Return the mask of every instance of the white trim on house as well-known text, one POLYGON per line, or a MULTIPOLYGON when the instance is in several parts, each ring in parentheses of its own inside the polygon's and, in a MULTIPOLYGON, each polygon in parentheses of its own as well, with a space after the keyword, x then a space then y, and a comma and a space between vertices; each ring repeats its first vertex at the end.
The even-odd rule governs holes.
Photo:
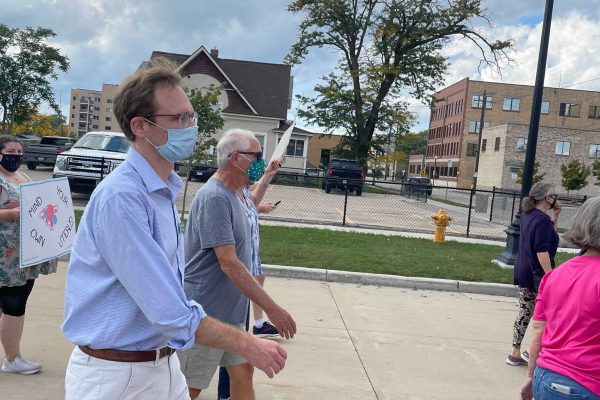
POLYGON ((253 131, 254 136, 257 137, 259 136, 263 138, 262 146, 263 150, 263 159, 266 159, 267 161, 269 160, 265 157, 268 153, 268 134, 265 132, 255 132, 253 131))
POLYGON ((204 52, 217 69, 222 73, 225 78, 235 91, 252 111, 256 116, 258 113, 237 87, 230 79, 228 76, 215 61, 214 59, 206 49, 204 46, 201 46, 180 65, 174 71, 179 72, 201 53, 204 52))

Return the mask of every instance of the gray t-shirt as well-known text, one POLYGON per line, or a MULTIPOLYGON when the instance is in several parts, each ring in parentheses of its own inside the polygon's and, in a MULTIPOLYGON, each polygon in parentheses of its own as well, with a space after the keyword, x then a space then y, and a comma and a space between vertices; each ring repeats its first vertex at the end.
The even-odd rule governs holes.
POLYGON ((243 205, 236 193, 229 190, 217 179, 211 178, 196 194, 190 208, 190 212, 185 231, 184 244, 186 262, 184 288, 187 297, 200 303, 208 315, 229 324, 242 324, 246 320, 248 300, 221 269, 213 248, 234 243, 238 259, 250 270, 252 260, 251 227, 243 205))

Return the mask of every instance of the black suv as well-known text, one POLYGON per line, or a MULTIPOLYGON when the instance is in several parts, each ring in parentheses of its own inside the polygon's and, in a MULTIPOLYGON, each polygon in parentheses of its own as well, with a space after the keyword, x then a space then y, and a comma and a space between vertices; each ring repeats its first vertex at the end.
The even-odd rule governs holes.
POLYGON ((344 159, 331 159, 327 168, 325 177, 322 182, 322 189, 324 189, 326 193, 330 193, 332 188, 337 188, 343 190, 347 188, 350 192, 354 191, 358 197, 362 195, 364 179, 364 174, 358 162, 354 160, 344 159))

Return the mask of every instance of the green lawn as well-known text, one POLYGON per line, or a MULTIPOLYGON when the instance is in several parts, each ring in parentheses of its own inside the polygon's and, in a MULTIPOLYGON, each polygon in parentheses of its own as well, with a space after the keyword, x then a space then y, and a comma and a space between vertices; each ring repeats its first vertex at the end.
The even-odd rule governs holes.
MULTIPOLYGON (((261 243, 261 258, 264 264, 310 267, 359 272, 365 272, 406 276, 440 278, 484 282, 513 283, 513 271, 499 267, 491 262, 505 248, 496 246, 448 242, 444 244, 436 244, 429 240, 369 234, 343 232, 309 228, 296 228, 262 225, 260 229, 261 243)), ((556 259, 558 265, 574 255, 559 252, 556 259)), ((75 210, 77 224, 81 217, 82 211, 75 210)))
MULTIPOLYGON (((323 230, 319 229, 260 226, 261 244, 261 258, 263 263, 296 266, 419 277, 427 277, 513 284, 513 270, 502 269, 490 261, 503 251, 503 247, 449 242, 442 244, 436 244, 429 240, 323 230)), ((563 262, 573 255, 560 253, 557 257, 557 263, 563 262)))

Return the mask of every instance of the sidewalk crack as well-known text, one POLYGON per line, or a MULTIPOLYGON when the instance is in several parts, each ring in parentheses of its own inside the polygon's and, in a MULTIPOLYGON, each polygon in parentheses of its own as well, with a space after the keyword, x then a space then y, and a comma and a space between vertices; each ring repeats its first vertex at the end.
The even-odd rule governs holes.
POLYGON ((327 285, 332 299, 335 305, 337 311, 339 315, 350 340, 360 363, 374 395, 377 400, 379 400, 379 397, 367 370, 364 362, 362 359, 355 342, 350 332, 334 295, 330 285, 327 285))

